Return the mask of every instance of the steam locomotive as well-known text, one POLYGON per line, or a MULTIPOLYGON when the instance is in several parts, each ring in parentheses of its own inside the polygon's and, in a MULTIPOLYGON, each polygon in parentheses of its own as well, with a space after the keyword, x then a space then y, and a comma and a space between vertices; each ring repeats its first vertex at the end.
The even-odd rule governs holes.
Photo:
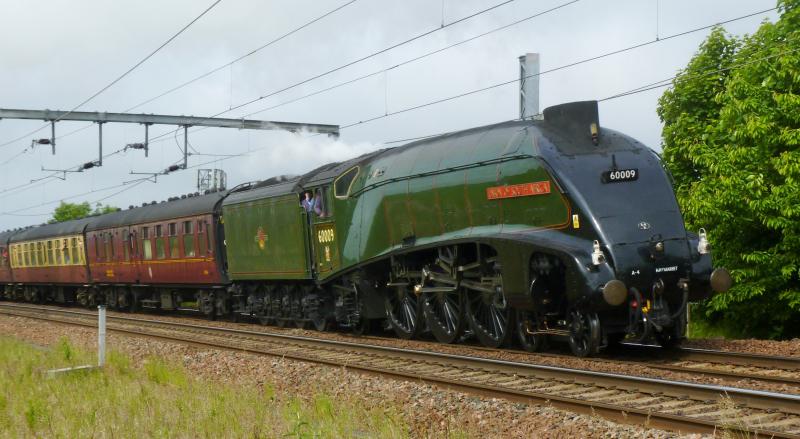
POLYGON ((545 109, 542 120, 521 120, 460 131, 322 166, 301 176, 273 178, 224 191, 185 196, 99 216, 0 233, 0 279, 5 299, 107 306, 122 310, 146 308, 168 310, 191 306, 211 318, 251 316, 268 325, 310 327, 323 331, 335 326, 362 333, 383 325, 407 340, 429 334, 441 343, 454 343, 472 336, 487 347, 500 347, 516 340, 527 351, 541 350, 553 339, 566 340, 575 356, 588 356, 624 339, 673 345, 685 337, 687 304, 727 290, 732 280, 725 268, 713 268, 706 232, 687 233, 673 192, 670 177, 656 153, 626 135, 600 126, 597 101, 566 103, 545 109))

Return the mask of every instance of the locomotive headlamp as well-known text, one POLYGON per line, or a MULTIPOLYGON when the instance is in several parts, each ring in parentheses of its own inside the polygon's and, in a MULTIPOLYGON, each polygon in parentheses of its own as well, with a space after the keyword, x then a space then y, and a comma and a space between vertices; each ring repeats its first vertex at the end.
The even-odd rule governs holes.
POLYGON ((699 237, 699 240, 697 248, 699 254, 704 255, 709 253, 710 249, 710 244, 707 238, 706 232, 704 228, 701 228, 698 233, 699 237))
POLYGON ((664 250, 664 243, 661 241, 660 241, 655 244, 655 250, 659 252, 663 252, 664 250))
POLYGON ((622 281, 615 279, 606 283, 602 290, 603 298, 609 305, 616 306, 620 305, 625 302, 628 295, 627 287, 625 285, 622 281))
POLYGON ((592 261, 593 265, 598 266, 602 264, 606 263, 606 258, 601 248, 600 249, 600 244, 598 240, 594 240, 593 243, 592 261))

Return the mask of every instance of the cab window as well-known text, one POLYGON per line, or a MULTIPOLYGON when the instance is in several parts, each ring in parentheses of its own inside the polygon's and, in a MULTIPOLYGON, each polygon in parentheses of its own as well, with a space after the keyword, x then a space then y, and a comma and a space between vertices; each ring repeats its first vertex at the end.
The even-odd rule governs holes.
POLYGON ((349 196, 352 185, 359 173, 360 169, 357 165, 344 173, 335 180, 334 185, 335 197, 342 199, 346 198, 349 196))

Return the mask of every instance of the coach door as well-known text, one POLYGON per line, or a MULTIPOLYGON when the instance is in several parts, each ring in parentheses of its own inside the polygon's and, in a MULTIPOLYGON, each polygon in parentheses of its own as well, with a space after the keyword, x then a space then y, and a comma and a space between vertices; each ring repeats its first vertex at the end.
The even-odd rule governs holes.
POLYGON ((334 217, 332 210, 332 205, 330 198, 329 187, 314 188, 313 205, 308 213, 311 223, 313 255, 315 262, 315 270, 320 278, 326 277, 329 273, 339 268, 339 258, 337 240, 334 217))

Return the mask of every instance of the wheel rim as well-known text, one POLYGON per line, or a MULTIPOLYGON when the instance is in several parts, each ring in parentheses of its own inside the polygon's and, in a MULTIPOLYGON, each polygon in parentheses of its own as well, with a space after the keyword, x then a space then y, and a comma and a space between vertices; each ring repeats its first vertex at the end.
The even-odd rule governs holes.
POLYGON ((118 303, 118 295, 116 291, 110 291, 107 296, 106 300, 108 308, 113 309, 117 309, 118 303))
POLYGON ((516 321, 517 333, 520 344, 527 352, 538 352, 546 349, 547 343, 547 336, 542 334, 532 334, 533 331, 539 329, 538 319, 534 313, 525 311, 518 311, 516 321))
POLYGON ((122 292, 118 295, 117 302, 117 307, 119 311, 124 311, 128 309, 129 305, 128 295, 126 292, 122 292))
POLYGON ((470 327, 480 342, 485 346, 495 348, 502 346, 508 339, 510 335, 511 309, 501 292, 493 293, 477 293, 469 295, 468 300, 467 308, 469 319, 470 327))
POLYGON ((596 314, 586 314, 579 311, 572 311, 570 315, 570 336, 569 340, 572 351, 577 357, 586 357, 597 353, 599 342, 599 322, 596 314))
POLYGON ((424 313, 426 321, 434 336, 439 342, 446 343, 453 343, 462 335, 464 324, 464 314, 463 297, 460 291, 456 291, 447 293, 430 293, 424 300, 424 313))
POLYGON ((214 303, 215 301, 213 295, 208 293, 202 293, 200 301, 200 307, 201 311, 207 318, 212 319, 214 318, 214 303))
POLYGON ((416 337, 420 332, 422 326, 420 320, 420 302, 418 296, 413 293, 407 286, 397 286, 395 290, 387 295, 385 302, 385 306, 388 319, 392 328, 399 337, 405 339, 411 339, 416 337))

